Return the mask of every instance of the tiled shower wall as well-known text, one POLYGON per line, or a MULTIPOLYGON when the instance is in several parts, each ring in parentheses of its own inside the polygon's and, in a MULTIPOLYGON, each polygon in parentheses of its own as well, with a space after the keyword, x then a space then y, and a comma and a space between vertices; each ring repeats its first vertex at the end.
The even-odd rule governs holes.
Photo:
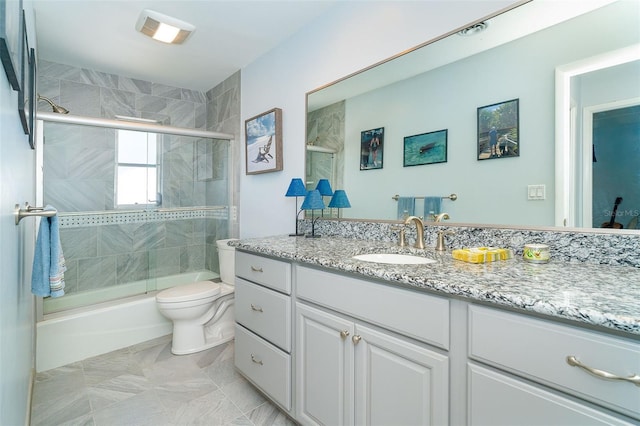
MULTIPOLYGON (((113 211, 113 181, 115 150, 113 130, 76 126, 73 131, 55 129, 58 124, 49 123, 51 128, 45 131, 45 203, 51 203, 62 212, 79 212, 112 211, 92 223, 91 214, 64 217, 61 213, 61 238, 68 268, 65 276, 68 293, 133 281, 204 269, 219 271, 215 240, 237 234, 236 222, 229 223, 227 210, 210 211, 196 208, 169 214, 156 214, 151 220, 145 212, 124 215, 113 211)), ((206 93, 163 85, 41 60, 39 64, 38 87, 39 93, 70 110, 71 114, 109 119, 119 115, 153 119, 170 126, 202 129, 238 135, 240 131, 240 72, 206 93)), ((216 154, 231 158, 231 164, 238 164, 237 136, 229 147, 222 146, 228 142, 201 141, 196 143, 185 143, 186 137, 164 136, 164 157, 163 208, 223 205, 237 205, 238 194, 234 182, 240 174, 236 171, 229 186, 227 162, 210 161, 216 154)), ((44 111, 49 107, 41 101, 39 108, 44 111)))

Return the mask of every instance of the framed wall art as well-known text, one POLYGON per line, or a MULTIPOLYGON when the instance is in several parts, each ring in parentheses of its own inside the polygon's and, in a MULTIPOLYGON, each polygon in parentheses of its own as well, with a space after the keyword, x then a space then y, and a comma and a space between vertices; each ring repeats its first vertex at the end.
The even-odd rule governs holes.
POLYGON ((361 151, 360 170, 383 169, 384 137, 384 127, 379 128, 363 131, 361 133, 361 151))
POLYGON ((18 68, 20 64, 20 57, 22 38, 21 39, 22 0, 14 1, 0 0, 0 58, 8 80, 13 90, 20 91, 20 84, 18 68))
POLYGON ((28 91, 29 95, 27 101, 29 114, 28 112, 29 128, 30 129, 29 136, 29 144, 32 150, 35 146, 36 136, 36 123, 35 119, 36 111, 36 99, 37 95, 36 84, 37 79, 36 58, 35 49, 30 47, 29 60, 29 81, 28 85, 29 89, 28 91))
POLYGON ((30 68, 30 49, 27 36, 25 15, 23 10, 21 16, 21 27, 20 31, 22 42, 19 71, 20 83, 20 89, 18 92, 18 110, 24 132, 26 135, 30 135, 29 111, 29 107, 28 103, 31 96, 29 92, 30 88, 29 80, 30 68))
POLYGON ((519 125, 519 99, 510 100, 477 108, 477 159, 480 160, 516 157, 520 156, 519 125))
POLYGON ((440 163, 447 162, 447 145, 448 129, 435 131, 404 137, 403 162, 403 167, 440 163))
POLYGON ((282 149, 282 111, 278 107, 271 110, 251 118, 245 121, 245 141, 246 175, 265 173, 279 171, 283 170, 282 149))

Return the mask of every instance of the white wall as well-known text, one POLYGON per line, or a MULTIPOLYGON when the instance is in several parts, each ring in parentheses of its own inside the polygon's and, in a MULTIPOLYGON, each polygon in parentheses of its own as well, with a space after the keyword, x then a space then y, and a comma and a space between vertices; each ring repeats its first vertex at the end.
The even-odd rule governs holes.
MULTIPOLYGON (((34 365, 34 328, 35 322, 34 299, 30 291, 31 267, 33 255, 35 222, 33 218, 23 219, 18 226, 15 225, 13 213, 15 203, 35 202, 34 152, 28 146, 28 137, 23 133, 17 109, 18 93, 12 90, 6 78, 4 70, 0 65, 0 241, 0 421, 1 425, 20 425, 25 424, 27 414, 28 394, 32 369, 34 365)), ((33 22, 29 4, 24 5, 29 20, 33 22)), ((36 40, 32 30, 29 34, 31 40, 36 40)))
MULTIPOLYGON (((244 238, 289 233, 294 230, 295 200, 284 196, 291 178, 304 176, 305 116, 305 93, 392 56, 517 2, 512 0, 462 0, 456 1, 434 0, 430 1, 394 1, 340 2, 314 23, 242 70, 241 116, 243 121, 275 107, 283 109, 283 124, 284 170, 280 172, 247 176, 242 172, 240 183, 240 236, 244 238)), ((245 159, 243 152, 242 163, 243 171, 245 159)))

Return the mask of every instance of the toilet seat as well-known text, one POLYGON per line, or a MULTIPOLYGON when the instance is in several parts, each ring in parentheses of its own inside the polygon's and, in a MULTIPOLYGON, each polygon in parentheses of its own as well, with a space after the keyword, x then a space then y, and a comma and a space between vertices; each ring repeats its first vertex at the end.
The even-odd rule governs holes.
POLYGON ((220 284, 209 281, 200 281, 198 282, 177 286, 162 291, 157 294, 156 297, 157 302, 164 303, 173 303, 197 300, 208 298, 218 295, 221 291, 221 287, 220 284))

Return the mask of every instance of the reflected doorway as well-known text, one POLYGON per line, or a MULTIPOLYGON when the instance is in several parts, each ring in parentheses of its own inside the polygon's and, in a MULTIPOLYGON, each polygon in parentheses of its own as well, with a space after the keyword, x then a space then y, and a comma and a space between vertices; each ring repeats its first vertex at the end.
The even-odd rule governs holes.
POLYGON ((628 100, 593 106, 585 109, 584 153, 591 149, 591 167, 587 166, 587 155, 585 155, 584 192, 584 202, 585 224, 592 224, 593 228, 639 229, 638 220, 640 213, 640 99, 636 98, 628 100))

